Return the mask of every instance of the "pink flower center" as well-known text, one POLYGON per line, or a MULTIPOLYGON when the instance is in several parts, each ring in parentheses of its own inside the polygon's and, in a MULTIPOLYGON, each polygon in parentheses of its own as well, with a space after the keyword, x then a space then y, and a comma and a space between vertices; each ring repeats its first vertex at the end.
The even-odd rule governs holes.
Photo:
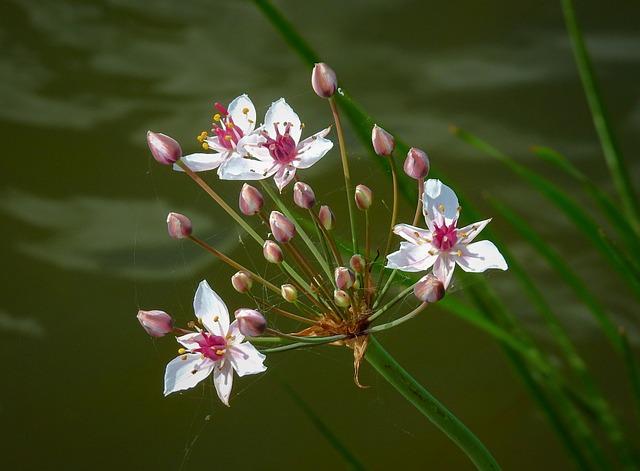
POLYGON ((273 159, 277 162, 283 164, 291 163, 295 158, 297 154, 296 142, 290 135, 291 124, 287 122, 284 134, 280 134, 277 124, 274 124, 276 135, 275 139, 270 137, 266 132, 261 133, 267 141, 261 144, 268 149, 273 159))
POLYGON ((454 247, 457 241, 456 227, 456 223, 454 222, 448 227, 445 223, 441 226, 435 225, 435 228, 433 232, 433 245, 437 248, 442 251, 447 251, 454 247))
POLYGON ((214 105, 218 112, 214 118, 217 122, 213 124, 212 132, 215 133, 218 139, 218 143, 223 147, 230 150, 235 148, 239 140, 243 137, 243 133, 241 129, 235 125, 232 118, 230 117, 226 108, 217 102, 214 105))
POLYGON ((207 332, 201 332, 201 335, 196 340, 199 346, 199 348, 194 349, 193 352, 200 353, 206 357, 214 361, 220 360, 224 356, 226 345, 226 341, 224 337, 214 335, 207 332))

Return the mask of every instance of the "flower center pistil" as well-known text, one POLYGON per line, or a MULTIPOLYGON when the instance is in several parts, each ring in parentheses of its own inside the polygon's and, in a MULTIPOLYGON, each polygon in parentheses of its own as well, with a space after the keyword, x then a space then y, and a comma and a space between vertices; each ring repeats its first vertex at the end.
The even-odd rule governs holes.
POLYGON ((199 353, 208 358, 214 361, 218 361, 224 357, 225 351, 227 344, 226 339, 223 337, 211 334, 207 332, 201 332, 201 337, 195 340, 198 344, 200 346, 192 351, 195 353, 199 353))
MULTIPOLYGON (((242 130, 234 123, 226 108, 217 101, 214 105, 217 111, 212 118, 212 125, 211 132, 216 135, 210 138, 217 139, 219 145, 224 148, 231 150, 235 149, 238 142, 244 135, 242 130)), ((206 140, 209 134, 204 130, 196 139, 202 144, 203 149, 207 150, 210 147, 206 140)), ((248 113, 248 109, 243 110, 244 115, 248 113)))
POLYGON ((433 245, 438 249, 442 251, 447 251, 454 247, 458 239, 457 235, 457 231, 455 221, 448 227, 445 223, 441 226, 435 225, 435 228, 433 232, 433 245))
POLYGON ((287 164, 293 161, 297 155, 296 142, 290 135, 291 123, 286 123, 284 135, 280 133, 277 123, 274 126, 276 134, 275 138, 270 137, 266 131, 261 132, 264 138, 265 136, 266 142, 262 143, 262 146, 267 148, 275 161, 282 164, 287 164))

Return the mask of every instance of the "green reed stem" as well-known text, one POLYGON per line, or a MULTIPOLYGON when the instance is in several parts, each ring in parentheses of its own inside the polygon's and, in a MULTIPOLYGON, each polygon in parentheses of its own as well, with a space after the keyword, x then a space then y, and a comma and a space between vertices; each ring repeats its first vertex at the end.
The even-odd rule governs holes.
POLYGON ((336 131, 338 136, 339 146, 344 175, 345 189, 347 200, 352 240, 353 250, 354 254, 358 252, 357 234, 355 224, 353 192, 347 155, 346 147, 344 139, 344 134, 338 110, 333 96, 329 98, 329 102, 336 126, 336 131))
POLYGON ((369 322, 372 322, 378 317, 392 307, 398 302, 403 299, 412 291, 415 283, 408 287, 400 293, 390 301, 384 305, 377 311, 375 312, 368 318, 369 322))
POLYGON ((365 357, 366 359, 382 377, 386 380, 415 407, 453 441, 469 458, 479 470, 499 470, 500 467, 486 447, 460 420, 413 378, 382 346, 375 338, 371 335, 365 357))
POLYGON ((421 208, 422 210, 422 200, 424 188, 424 178, 418 179, 418 194, 417 201, 416 210, 412 224, 413 226, 417 226, 419 220, 422 213, 421 208))

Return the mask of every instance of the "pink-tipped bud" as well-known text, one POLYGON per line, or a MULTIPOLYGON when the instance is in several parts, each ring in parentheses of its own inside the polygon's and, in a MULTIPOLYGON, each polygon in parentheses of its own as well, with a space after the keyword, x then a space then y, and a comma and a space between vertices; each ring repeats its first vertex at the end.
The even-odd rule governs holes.
POLYGON ((353 270, 357 273, 364 273, 364 272, 366 268, 366 264, 365 260, 363 256, 359 254, 356 254, 351 257, 350 261, 350 265, 353 270))
POLYGON ((147 142, 150 150, 155 160, 161 164, 166 165, 170 165, 179 160, 182 156, 182 151, 178 142, 169 136, 164 134, 147 131, 147 142))
POLYGON ((364 185, 360 184, 355 187, 355 198, 356 206, 361 210, 368 210, 372 203, 373 197, 372 190, 364 185))
POLYGON ((243 185, 239 195, 239 209, 244 215, 251 216, 257 214, 262 209, 264 202, 263 196, 259 190, 252 186, 245 183, 243 185))
POLYGON ((341 290, 345 290, 351 288, 355 280, 355 273, 351 269, 344 267, 337 267, 334 272, 334 277, 337 288, 341 290))
POLYGON ((296 182, 294 186, 293 193, 293 197, 295 204, 299 207, 304 209, 308 209, 312 208, 316 204, 316 200, 314 192, 311 187, 307 184, 302 182, 296 182))
POLYGON ((271 263, 278 264, 283 261, 283 254, 282 250, 278 244, 270 240, 266 240, 263 246, 263 255, 266 260, 271 263))
POLYGON ((239 329, 243 335, 253 337, 261 335, 265 332, 267 325, 266 319, 264 317, 260 312, 250 309, 239 309, 235 311, 235 319, 237 320, 239 329))
POLYGON ((322 205, 319 211, 318 217, 323 227, 328 231, 332 230, 335 225, 335 217, 331 209, 327 205, 322 205))
POLYGON ((151 337, 161 337, 173 331, 174 322, 171 316, 165 312, 160 310, 153 310, 149 311, 139 310, 137 314, 137 318, 144 329, 151 337))
POLYGON ((282 285, 281 286, 281 294, 283 298, 284 299, 288 302, 291 303, 295 303, 298 298, 298 292, 294 285, 288 284, 284 284, 282 285))
POLYGON ((232 276, 231 281, 232 285, 237 292, 242 293, 246 293, 250 291, 253 285, 253 281, 251 277, 248 273, 243 271, 239 271, 232 276))
POLYGON ((295 226, 291 220, 278 211, 272 211, 270 215, 269 221, 271 232, 276 240, 281 243, 288 243, 293 238, 296 233, 295 226))
POLYGON ((372 143, 374 150, 377 155, 384 156, 389 156, 392 154, 395 147, 395 142, 393 136, 386 131, 382 128, 374 124, 372 131, 372 143))
POLYGON ((429 274, 419 280, 414 287, 414 293, 417 298, 423 302, 434 303, 442 299, 445 294, 445 288, 443 283, 434 274, 429 274))
POLYGON ((335 290, 334 293, 334 300, 335 304, 339 307, 345 308, 349 306, 350 304, 350 300, 349 296, 345 291, 341 290, 335 290))
POLYGON ((423 150, 412 147, 408 152, 403 167, 405 172, 408 176, 417 180, 423 179, 428 175, 430 168, 430 164, 428 156, 423 150))
POLYGON ((335 72, 325 63, 315 63, 312 73, 311 82, 313 89, 318 96, 322 98, 331 98, 337 89, 337 80, 335 72))
POLYGON ((177 239, 181 239, 186 238, 191 235, 192 231, 192 224, 190 219, 182 214, 172 212, 167 215, 167 224, 168 232, 171 238, 177 239))

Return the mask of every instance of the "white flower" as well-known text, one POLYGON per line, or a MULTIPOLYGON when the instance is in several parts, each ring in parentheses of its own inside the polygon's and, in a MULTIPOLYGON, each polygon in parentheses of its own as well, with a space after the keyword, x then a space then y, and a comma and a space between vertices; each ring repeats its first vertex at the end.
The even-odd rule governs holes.
POLYGON ((508 268, 505 260, 493 243, 489 241, 472 242, 475 238, 490 221, 490 218, 462 228, 457 228, 460 209, 457 197, 453 190, 437 179, 429 179, 424 183, 423 210, 428 230, 404 224, 394 226, 394 233, 406 240, 400 244, 400 250, 387 256, 387 267, 409 272, 418 272, 427 270, 433 266, 433 274, 444 283, 445 288, 449 285, 456 263, 466 272, 481 272, 492 268, 504 270, 508 268))
POLYGON ((164 395, 194 387, 212 373, 214 386, 221 401, 228 406, 232 386, 234 369, 239 376, 259 373, 267 370, 263 363, 265 356, 256 350, 254 346, 247 342, 243 342, 244 336, 239 329, 237 319, 229 325, 229 315, 227 307, 218 295, 211 288, 204 279, 199 285, 194 298, 194 313, 205 329, 181 336, 176 339, 184 348, 185 352, 167 364, 165 374, 164 395))
POLYGON ((242 141, 247 154, 245 158, 238 156, 231 159, 220 171, 220 178, 228 180, 260 180, 273 176, 276 184, 280 191, 294 178, 297 169, 305 169, 310 167, 318 161, 334 146, 330 140, 323 138, 330 132, 330 127, 300 141, 302 126, 298 116, 282 97, 272 104, 266 114, 264 125, 249 137, 242 141))
MULTIPOLYGON (((233 157, 240 157, 244 155, 243 142, 254 131, 256 124, 256 110, 251 100, 245 93, 232 101, 226 109, 218 103, 214 104, 218 112, 214 115, 212 133, 209 137, 204 132, 198 139, 202 141, 204 147, 215 152, 212 153, 195 153, 182 157, 182 161, 192 170, 196 172, 212 170, 218 168, 219 175, 223 166, 233 157)), ((183 171, 180 167, 174 164, 174 170, 183 171)))

